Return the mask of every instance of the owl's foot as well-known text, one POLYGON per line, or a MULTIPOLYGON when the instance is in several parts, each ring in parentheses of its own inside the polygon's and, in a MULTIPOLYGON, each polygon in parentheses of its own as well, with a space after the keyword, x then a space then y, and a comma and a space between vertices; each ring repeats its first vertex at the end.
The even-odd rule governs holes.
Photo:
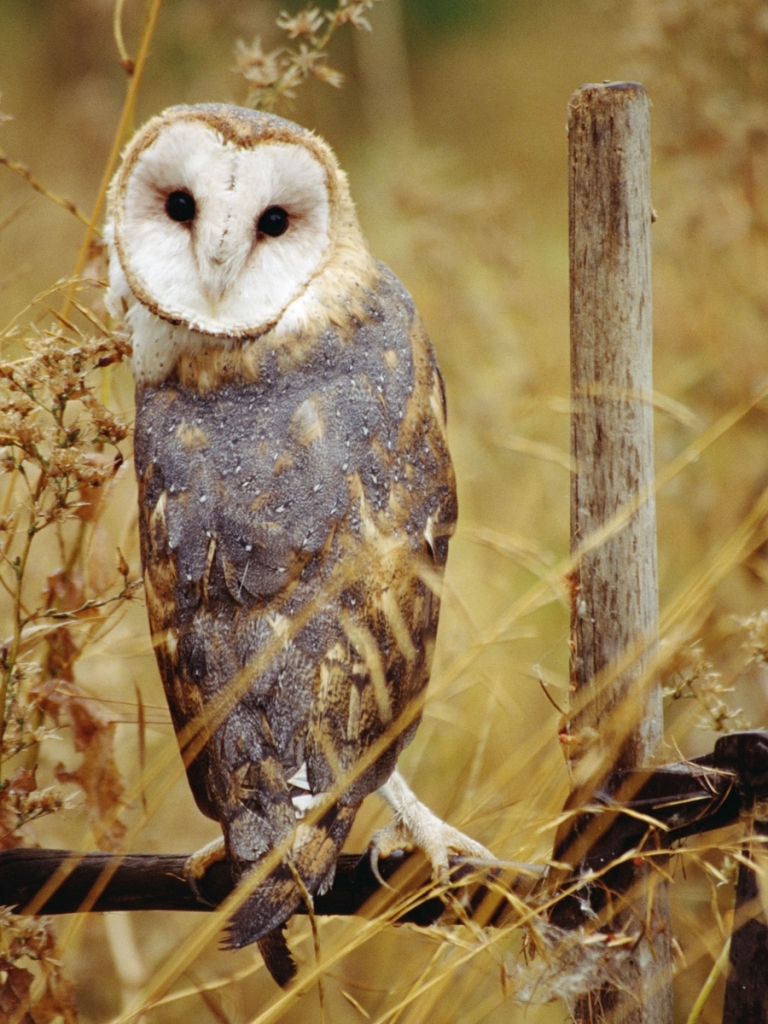
POLYGON ((208 905, 209 901, 201 893, 198 883, 205 875, 209 867, 215 863, 226 859, 227 853, 223 836, 210 842, 190 855, 184 863, 184 879, 193 891, 198 900, 208 905))
POLYGON ((387 782, 377 792, 389 804, 394 813, 394 818, 388 826, 374 834, 370 847, 371 870, 382 885, 386 885, 378 871, 378 862, 381 857, 387 857, 397 850, 408 851, 420 849, 430 862, 434 881, 447 881, 449 868, 449 854, 491 860, 494 856, 482 845, 441 820, 427 806, 420 802, 396 770, 387 782))

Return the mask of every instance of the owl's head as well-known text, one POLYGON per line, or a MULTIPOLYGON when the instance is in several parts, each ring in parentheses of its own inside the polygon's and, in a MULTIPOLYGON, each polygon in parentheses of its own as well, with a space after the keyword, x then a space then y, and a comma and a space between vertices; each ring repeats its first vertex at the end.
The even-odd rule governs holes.
POLYGON ((109 310, 126 325, 134 340, 134 369, 139 380, 155 383, 168 375, 182 351, 219 339, 223 345, 256 338, 278 328, 292 333, 304 328, 323 308, 323 292, 344 290, 346 272, 360 279, 361 265, 371 262, 358 225, 345 177, 329 147, 313 133, 276 116, 228 106, 172 107, 146 124, 131 141, 110 189, 106 237, 111 248, 109 310))

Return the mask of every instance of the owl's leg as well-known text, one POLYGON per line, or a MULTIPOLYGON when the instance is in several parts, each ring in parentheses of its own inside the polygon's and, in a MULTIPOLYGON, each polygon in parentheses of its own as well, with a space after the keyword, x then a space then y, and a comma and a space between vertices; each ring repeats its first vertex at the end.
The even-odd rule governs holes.
POLYGON ((399 773, 395 771, 387 782, 378 789, 378 793, 390 806, 394 813, 393 821, 385 828, 374 834, 370 848, 371 867, 380 882, 384 883, 378 871, 378 861, 397 850, 410 851, 414 849, 420 849, 430 861, 434 880, 444 881, 448 878, 449 854, 492 860, 494 856, 482 845, 441 820, 425 805, 419 801, 399 773))
POLYGON ((200 901, 207 902, 200 891, 198 883, 205 875, 211 865, 225 859, 227 855, 224 837, 222 836, 211 841, 188 857, 184 865, 184 876, 185 880, 200 901))

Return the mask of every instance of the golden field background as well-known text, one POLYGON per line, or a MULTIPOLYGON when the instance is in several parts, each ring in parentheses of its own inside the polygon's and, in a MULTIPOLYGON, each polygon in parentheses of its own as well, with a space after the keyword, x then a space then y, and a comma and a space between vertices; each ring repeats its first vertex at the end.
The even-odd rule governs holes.
MULTIPOLYGON (((742 623, 765 608, 768 562, 761 555, 763 526, 733 555, 728 544, 768 484, 767 404, 746 405, 766 385, 768 296, 768 5, 754 0, 520 0, 383 0, 371 12, 372 35, 340 31, 331 48, 331 62, 348 76, 340 92, 312 80, 277 111, 321 132, 346 167, 368 241, 412 292, 436 347, 447 385, 451 444, 459 482, 460 522, 450 555, 436 663, 422 726, 400 765, 423 801, 505 859, 542 862, 551 851, 552 825, 569 789, 554 705, 568 706, 568 610, 561 574, 568 550, 568 320, 566 103, 583 82, 630 78, 644 82, 652 99, 657 469, 689 449, 692 459, 657 495, 661 612, 683 597, 684 625, 668 642, 667 759, 707 752, 718 729, 765 725, 768 697, 759 628, 742 623), (723 417, 731 424, 709 443, 723 417), (545 579, 546 599, 531 597, 545 579)), ((1 151, 88 216, 93 207, 128 85, 116 55, 109 0, 6 0, 0 8, 0 109, 13 118, 0 126, 1 151)), ((561 1002, 523 1007, 509 997, 521 940, 514 931, 467 956, 472 936, 389 928, 369 938, 355 918, 322 922, 320 949, 353 948, 325 974, 325 1020, 343 1022, 560 1022, 568 1018, 561 1002)), ((134 126, 174 102, 243 101, 247 87, 231 70, 235 40, 261 34, 267 50, 281 42, 274 22, 283 5, 266 0, 165 0, 138 97, 134 126)), ((115 756, 126 787, 175 745, 139 595, 97 630, 88 619, 71 628, 84 641, 74 678, 114 724, 115 756)), ((65 972, 74 983, 81 1022, 117 1020, 209 915, 144 914, 61 918, 56 924, 65 972)), ((36 296, 73 272, 86 228, 71 213, 33 190, 20 174, 0 166, 0 328, 16 317, 20 332, 4 337, 2 359, 19 359, 26 339, 64 307, 64 288, 26 309, 36 296)), ((320 1021, 317 989, 284 1001, 253 951, 221 953, 214 935, 174 987, 180 998, 146 1012, 146 1021, 320 1021)), ((673 861, 677 1020, 684 1021, 727 936, 733 864, 723 835, 702 837, 696 853, 673 861)), ((76 571, 85 595, 119 591, 118 546, 136 578, 139 560, 130 442, 120 443, 127 460, 104 489, 98 514, 64 526, 78 531, 76 571)), ((144 795, 127 798, 121 813, 132 852, 189 852, 216 835, 216 827, 198 814, 177 757, 144 795)), ((75 772, 81 759, 70 728, 47 721, 36 782, 67 794, 67 806, 24 827, 25 842, 87 850, 97 847, 81 786, 55 782, 58 762, 75 772)), ((70 549, 51 530, 35 538, 23 582, 25 603, 34 605, 70 549)), ((129 370, 121 364, 91 378, 102 401, 129 418, 133 396, 129 370)), ((361 851, 386 815, 375 797, 360 813, 349 848, 361 851)), ((301 965, 314 962, 309 925, 293 921, 288 935, 301 965)), ((128 50, 135 53, 145 5, 127 0, 123 20, 128 50)), ((0 630, 10 635, 13 608, 7 591, 0 593, 0 630)), ((719 1021, 722 979, 698 1019, 719 1021)), ((10 582, 15 539, 5 545, 2 575, 10 582)), ((98 289, 87 299, 102 317, 98 289)), ((3 515, 21 490, 4 498, 3 515)))

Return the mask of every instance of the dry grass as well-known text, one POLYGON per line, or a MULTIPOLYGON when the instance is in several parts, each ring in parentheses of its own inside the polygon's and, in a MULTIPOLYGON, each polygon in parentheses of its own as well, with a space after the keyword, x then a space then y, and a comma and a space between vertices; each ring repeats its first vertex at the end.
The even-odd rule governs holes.
MULTIPOLYGON (((423 725, 400 765, 424 801, 506 859, 544 861, 569 783, 557 740, 558 716, 541 683, 561 706, 567 705, 568 611, 561 580, 567 564, 567 270, 564 120, 569 93, 584 81, 638 76, 653 99, 657 433, 659 539, 669 758, 710 750, 717 730, 762 725, 766 718, 765 519, 760 510, 768 477, 764 344, 768 290, 768 25, 758 0, 649 0, 516 7, 489 31, 444 38, 411 55, 412 89, 403 91, 401 42, 391 0, 374 7, 372 46, 339 32, 328 60, 351 80, 337 93, 311 81, 278 109, 329 137, 347 167, 369 241, 412 291, 435 343, 448 383, 451 441, 460 486, 460 530, 452 545, 437 661, 423 725), (395 130, 380 91, 399 98, 395 130)), ((99 247, 82 244, 123 112, 126 129, 173 102, 245 98, 249 87, 229 72, 235 39, 262 37, 262 55, 278 47, 278 5, 176 0, 161 11, 134 106, 124 103, 127 81, 111 36, 111 4, 59 0, 42 28, 18 0, 1 13, 3 109, 15 119, 1 127, 3 152, 31 169, 0 168, 0 325, 11 324, 2 336, 4 480, 0 500, 0 598, 7 705, 0 798, 3 843, 174 852, 192 851, 217 833, 197 812, 187 788, 152 655, 140 592, 130 438, 122 432, 131 415, 132 387, 101 308, 99 247)), ((146 1021, 320 1021, 311 932, 306 920, 291 923, 291 940, 303 967, 298 991, 279 994, 254 954, 218 952, 214 915, 145 915, 60 919, 53 929, 3 917, 6 963, 33 974, 39 1021, 75 1018, 87 1023, 126 1020, 125 1010, 168 988, 146 1021)), ((326 1021, 562 1022, 563 1004, 516 1006, 509 997, 519 981, 521 932, 421 931, 351 918, 319 922, 326 1021)), ((727 940, 738 829, 692 841, 672 865, 679 1020, 685 1020, 727 940)), ((381 815, 372 799, 357 821, 350 847, 362 850, 381 815)), ((125 5, 125 53, 141 56, 140 13, 125 5)), ((722 977, 701 1010, 700 1022, 719 1020, 722 977)), ((304 64, 328 79, 328 62, 311 57, 304 64)), ((317 25, 292 45, 322 41, 317 25)), ((542 975, 533 1003, 550 992, 542 975)), ((293 74, 291 61, 267 71, 293 74)))

